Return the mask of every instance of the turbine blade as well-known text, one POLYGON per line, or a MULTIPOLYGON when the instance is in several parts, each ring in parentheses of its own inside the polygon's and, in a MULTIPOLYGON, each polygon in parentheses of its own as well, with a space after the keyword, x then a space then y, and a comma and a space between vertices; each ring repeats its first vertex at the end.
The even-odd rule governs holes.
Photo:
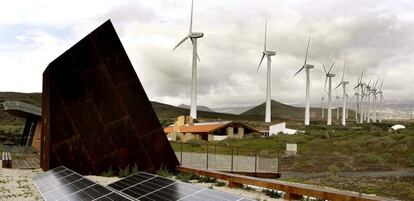
POLYGON ((192 29, 193 19, 193 10, 194 0, 192 0, 191 11, 190 25, 189 29, 189 33, 192 33, 192 29))
POLYGON ((306 67, 304 66, 298 70, 294 75, 294 77, 299 73, 306 67))
POLYGON ((374 85, 374 87, 375 89, 379 80, 379 78, 378 78, 374 85))
POLYGON ((323 67, 325 74, 328 74, 326 70, 325 65, 323 63, 323 67))
POLYGON ((173 49, 174 50, 178 47, 190 37, 187 36, 179 42, 173 49))
POLYGON ((324 88, 324 94, 326 92, 326 88, 328 77, 326 76, 324 88))
POLYGON ((346 58, 344 61, 344 65, 343 70, 342 79, 340 80, 344 81, 344 77, 346 64, 346 58))
POLYGON ((256 72, 257 73, 265 56, 264 52, 262 56, 259 64, 256 72))
POLYGON ((309 35, 308 42, 306 52, 304 64, 305 67, 307 63, 308 52, 310 41, 310 37, 309 35))
POLYGON ((382 89, 382 87, 384 79, 383 77, 381 84, 380 85, 379 91, 383 90, 382 89))
POLYGON ((266 51, 267 39, 267 19, 266 17, 265 26, 265 34, 264 47, 264 51, 266 51))
MULTIPOLYGON (((199 57, 198 52, 196 56, 199 62, 201 62, 200 58, 199 57)), ((194 42, 192 38, 191 41, 194 47, 194 42)))
POLYGON ((335 63, 334 61, 330 68, 327 74, 329 74, 333 67, 335 63))
POLYGON ((363 75, 365 70, 365 68, 363 68, 360 79, 360 82, 362 82, 363 75))
POLYGON ((335 88, 333 89, 336 90, 340 85, 341 87, 342 83, 343 82, 339 83, 339 85, 335 88))

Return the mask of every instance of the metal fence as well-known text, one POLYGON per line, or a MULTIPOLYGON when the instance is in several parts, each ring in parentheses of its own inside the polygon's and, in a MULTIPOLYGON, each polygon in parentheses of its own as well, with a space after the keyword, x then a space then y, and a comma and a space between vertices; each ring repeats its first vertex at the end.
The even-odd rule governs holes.
POLYGON ((171 143, 177 157, 181 164, 182 165, 197 168, 213 169, 214 170, 236 172, 264 172, 279 173, 279 164, 278 159, 279 154, 278 150, 267 150, 255 148, 209 144, 187 143, 176 142, 172 141, 171 143))

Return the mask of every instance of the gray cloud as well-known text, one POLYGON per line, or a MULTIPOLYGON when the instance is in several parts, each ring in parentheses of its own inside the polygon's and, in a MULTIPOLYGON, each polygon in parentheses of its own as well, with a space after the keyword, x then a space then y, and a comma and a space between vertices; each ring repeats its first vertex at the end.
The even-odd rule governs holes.
MULTIPOLYGON (((266 70, 265 62, 256 75, 256 69, 263 49, 264 21, 268 17, 268 47, 278 53, 272 60, 272 98, 285 103, 303 104, 305 92, 305 77, 304 72, 293 78, 293 75, 303 63, 307 39, 311 35, 309 62, 316 66, 311 72, 311 102, 319 105, 325 79, 321 64, 330 65, 333 61, 337 62, 333 71, 337 75, 334 80, 334 85, 338 83, 341 76, 344 59, 347 59, 346 79, 352 82, 348 90, 352 94, 352 87, 363 69, 366 68, 366 82, 371 78, 384 78, 384 95, 388 101, 403 102, 413 101, 413 91, 410 86, 414 83, 414 71, 412 67, 414 52, 413 32, 414 16, 412 12, 414 5, 411 1, 371 0, 365 1, 338 1, 324 0, 276 1, 268 0, 262 1, 242 0, 226 1, 216 0, 206 1, 196 0, 194 11, 194 31, 201 31, 206 34, 199 42, 199 53, 201 60, 198 70, 198 103, 212 107, 220 107, 259 104, 265 100, 266 70)), ((188 33, 190 1, 159 0, 148 2, 130 1, 110 4, 104 11, 78 23, 68 22, 69 26, 74 24, 73 35, 80 36, 107 18, 111 18, 146 90, 151 99, 176 105, 181 103, 190 104, 191 64, 191 43, 187 42, 175 51, 171 49, 188 33)))

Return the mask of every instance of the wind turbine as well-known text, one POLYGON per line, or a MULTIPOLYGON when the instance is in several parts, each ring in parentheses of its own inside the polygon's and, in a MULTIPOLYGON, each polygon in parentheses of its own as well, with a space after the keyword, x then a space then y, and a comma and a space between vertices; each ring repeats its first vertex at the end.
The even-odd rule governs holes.
MULTIPOLYGON (((337 87, 334 89, 336 89, 340 86, 342 85, 343 87, 343 98, 342 115, 342 120, 341 125, 344 126, 346 125, 346 106, 347 108, 346 101, 346 95, 347 97, 346 90, 346 85, 350 83, 346 81, 344 81, 344 77, 346 64, 346 59, 344 62, 343 72, 341 81, 337 87)), ((339 110, 339 107, 338 108, 339 110)))
POLYGON ((256 72, 257 73, 262 63, 265 56, 267 57, 267 78, 266 97, 266 105, 265 118, 265 122, 271 122, 271 56, 275 56, 277 52, 273 51, 267 50, 266 46, 267 40, 267 20, 266 18, 265 27, 265 33, 264 48, 262 56, 256 72))
MULTIPOLYGON (((342 85, 343 92, 342 99, 342 126, 345 126, 346 124, 346 96, 347 98, 346 89, 346 85, 350 83, 346 81, 344 81, 345 73, 345 69, 346 59, 344 62, 344 69, 342 73, 342 77, 341 81, 335 89, 342 85)), ((339 110, 339 107, 338 108, 339 110)))
MULTIPOLYGON (((336 103, 335 101, 336 105, 336 111, 337 113, 336 118, 338 121, 339 117, 339 109, 340 109, 339 105, 340 97, 337 95, 335 96, 336 100, 336 103)), ((337 94, 337 92, 335 93, 337 94)))
POLYGON ((314 68, 314 66, 312 65, 307 64, 308 51, 309 49, 310 37, 309 35, 305 57, 304 65, 293 75, 295 76, 299 73, 304 69, 305 69, 306 75, 306 99, 305 114, 305 118, 304 122, 305 126, 308 126, 310 123, 310 105, 309 100, 310 96, 309 91, 310 93, 310 69, 314 68))
POLYGON ((192 31, 193 19, 193 10, 194 0, 192 0, 191 10, 191 14, 189 31, 188 35, 183 38, 173 49, 174 50, 178 47, 188 39, 190 39, 192 43, 193 47, 192 66, 192 72, 191 93, 191 98, 190 115, 193 119, 197 119, 197 58, 199 61, 199 59, 197 51, 197 39, 203 37, 205 33, 199 32, 194 32, 192 31))
POLYGON ((376 87, 379 80, 379 78, 378 78, 373 87, 371 91, 373 98, 373 122, 375 123, 377 119, 377 98, 376 94, 377 96, 377 91, 376 87))
POLYGON ((354 96, 356 96, 357 100, 357 108, 355 116, 356 120, 356 123, 358 123, 358 111, 360 115, 359 123, 363 123, 363 111, 362 107, 364 95, 363 97, 363 84, 362 80, 365 68, 364 70, 363 68, 361 75, 358 79, 357 84, 354 88, 356 91, 354 96), (360 96, 362 97, 359 97, 360 96))
MULTIPOLYGON (((358 89, 354 88, 354 94, 352 98, 351 99, 351 103, 356 96, 356 103, 355 118, 354 116, 356 124, 360 123, 359 122, 358 115, 360 111, 359 104, 359 96, 358 89)), ((358 82, 356 83, 359 83, 359 79, 358 82)))
POLYGON ((370 83, 371 85, 372 78, 371 78, 368 84, 365 85, 366 101, 367 105, 366 110, 366 122, 369 123, 370 123, 371 117, 370 110, 371 110, 370 106, 371 98, 371 88, 370 83))
POLYGON ((323 64, 324 71, 326 75, 324 91, 325 92, 327 82, 329 79, 328 96, 328 109, 327 124, 328 126, 332 124, 332 77, 335 77, 335 74, 332 74, 330 73, 335 63, 334 61, 333 63, 328 71, 326 69, 324 65, 323 64))
POLYGON ((378 113, 379 117, 379 122, 382 123, 382 116, 383 102, 384 98, 383 97, 382 87, 383 83, 383 78, 382 81, 380 85, 380 87, 377 93, 378 94, 379 94, 380 104, 379 115, 378 113))

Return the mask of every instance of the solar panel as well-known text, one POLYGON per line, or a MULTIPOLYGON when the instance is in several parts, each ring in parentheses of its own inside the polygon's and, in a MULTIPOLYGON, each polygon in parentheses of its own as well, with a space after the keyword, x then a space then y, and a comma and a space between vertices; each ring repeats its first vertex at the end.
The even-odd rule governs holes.
POLYGON ((67 168, 60 166, 44 173, 38 175, 33 178, 33 182, 39 192, 45 201, 56 201, 54 200, 65 201, 83 200, 87 201, 96 200, 110 201, 114 200, 127 201, 131 199, 125 197, 105 187, 95 183, 89 180, 75 172, 67 168))
POLYGON ((138 173, 108 185, 110 187, 118 191, 130 196, 136 200, 147 201, 161 201, 180 200, 191 201, 196 200, 233 201, 244 201, 251 200, 239 196, 224 192, 209 189, 178 181, 176 181, 155 175, 143 172, 138 173))
POLYGON ((33 178, 33 182, 39 192, 45 201, 96 201, 128 201, 132 200, 151 201, 173 201, 177 200, 190 201, 247 201, 252 199, 243 198, 239 196, 224 192, 209 189, 179 181, 177 181, 144 172, 140 172, 110 184, 108 188, 93 182, 73 171, 63 166, 58 167, 38 175, 33 178))

